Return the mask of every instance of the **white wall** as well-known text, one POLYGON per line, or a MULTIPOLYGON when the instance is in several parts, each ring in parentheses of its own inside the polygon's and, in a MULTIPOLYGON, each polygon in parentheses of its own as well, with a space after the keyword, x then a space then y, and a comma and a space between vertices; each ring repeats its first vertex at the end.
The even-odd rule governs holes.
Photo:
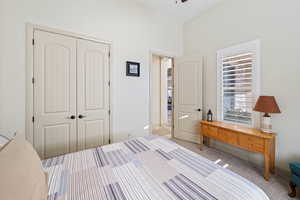
POLYGON ((132 0, 28 0, 24 1, 16 0, 1 0, 0 3, 0 60, 0 112, 0 126, 2 130, 1 134, 10 135, 16 130, 24 135, 25 127, 25 25, 27 22, 87 35, 112 41, 114 46, 113 52, 113 64, 112 68, 113 80, 113 97, 112 101, 113 109, 113 132, 115 141, 127 138, 130 133, 137 135, 141 134, 146 131, 142 128, 147 125, 149 120, 149 68, 150 58, 149 53, 150 49, 167 52, 171 54, 180 54, 181 46, 181 24, 175 19, 157 15, 148 10, 141 5, 132 0), (141 62, 141 78, 126 77, 125 63, 128 60, 141 62))
MULTIPOLYGON (((184 25, 184 50, 185 54, 194 54, 199 53, 205 57, 205 82, 204 101, 205 113, 211 107, 216 117, 216 95, 217 91, 216 84, 216 54, 217 50, 247 41, 257 39, 261 39, 262 49, 261 54, 262 58, 261 69, 262 67, 261 82, 262 94, 275 96, 283 113, 278 115, 273 115, 273 128, 278 134, 276 148, 277 146, 277 159, 276 163, 279 168, 287 170, 289 161, 300 161, 300 135, 299 131, 300 113, 300 68, 299 64, 300 52, 300 28, 299 24, 300 14, 300 0, 283 1, 265 0, 253 0, 249 1, 233 0, 227 0, 218 6, 207 11, 200 16, 184 25)), ((243 152, 239 155, 246 154, 250 160, 256 160, 257 158, 250 154, 243 152)))

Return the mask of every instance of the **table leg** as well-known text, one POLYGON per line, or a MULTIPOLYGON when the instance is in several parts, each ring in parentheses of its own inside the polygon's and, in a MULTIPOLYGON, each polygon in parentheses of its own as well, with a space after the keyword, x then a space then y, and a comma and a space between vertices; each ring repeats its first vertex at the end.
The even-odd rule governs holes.
POLYGON ((206 143, 209 148, 211 144, 210 138, 208 137, 206 137, 206 143))
POLYGON ((265 162, 264 171, 264 176, 265 180, 269 181, 270 175, 270 163, 269 165, 270 161, 270 157, 267 155, 266 154, 264 158, 265 162))
POLYGON ((203 144, 204 140, 203 142, 203 137, 204 136, 200 135, 200 143, 199 148, 201 152, 203 149, 203 144))
POLYGON ((270 170, 272 174, 275 174, 275 157, 276 153, 275 146, 275 141, 276 143, 275 137, 274 137, 271 144, 271 147, 270 158, 271 156, 270 161, 270 170))
POLYGON ((270 154, 271 144, 270 140, 266 139, 265 140, 265 145, 264 160, 264 176, 265 180, 269 181, 270 175, 270 156, 271 158, 270 154))

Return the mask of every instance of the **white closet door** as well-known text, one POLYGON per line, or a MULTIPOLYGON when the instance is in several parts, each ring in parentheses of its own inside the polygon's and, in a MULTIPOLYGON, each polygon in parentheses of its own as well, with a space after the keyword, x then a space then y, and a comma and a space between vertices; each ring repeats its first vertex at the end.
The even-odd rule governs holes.
POLYGON ((183 57, 175 59, 174 78, 174 85, 175 83, 174 92, 174 137, 177 138, 193 142, 198 143, 203 140, 201 136, 199 139, 199 122, 202 118, 202 60, 198 58, 190 57, 183 57))
POLYGON ((42 159, 76 151, 76 94, 76 41, 75 39, 56 34, 39 31, 35 31, 34 34, 35 43, 34 48, 34 77, 35 81, 34 86, 34 144, 38 152, 42 159))
POLYGON ((96 147, 101 145, 108 144, 109 140, 109 50, 110 50, 108 45, 84 40, 77 40, 77 98, 78 102, 77 106, 78 112, 78 148, 79 150, 96 147))

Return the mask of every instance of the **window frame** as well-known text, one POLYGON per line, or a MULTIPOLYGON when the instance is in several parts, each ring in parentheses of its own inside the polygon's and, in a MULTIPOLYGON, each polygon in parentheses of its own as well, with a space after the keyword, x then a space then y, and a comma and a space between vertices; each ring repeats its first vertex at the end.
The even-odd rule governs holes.
POLYGON ((253 112, 252 110, 251 119, 251 125, 246 124, 237 122, 227 121, 223 119, 223 78, 222 74, 223 70, 223 61, 222 63, 224 57, 234 56, 238 54, 249 53, 253 53, 252 70, 252 84, 253 104, 253 108, 257 98, 259 97, 261 88, 260 85, 261 81, 260 77, 261 69, 261 44, 259 39, 252 41, 233 46, 227 48, 221 49, 217 51, 217 120, 223 122, 251 127, 259 127, 259 121, 260 117, 259 113, 253 112))

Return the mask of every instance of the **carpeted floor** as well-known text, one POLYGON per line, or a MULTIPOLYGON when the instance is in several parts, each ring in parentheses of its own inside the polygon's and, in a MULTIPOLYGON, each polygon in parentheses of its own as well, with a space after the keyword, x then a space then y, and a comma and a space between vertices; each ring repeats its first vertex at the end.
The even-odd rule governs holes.
POLYGON ((155 135, 167 137, 171 137, 171 127, 166 126, 162 126, 164 127, 161 127, 152 131, 153 134, 155 135))
MULTIPOLYGON (((288 185, 288 180, 285 179, 277 175, 272 175, 269 182, 265 181, 262 175, 263 174, 262 169, 258 169, 251 163, 242 160, 232 155, 218 150, 213 148, 204 147, 203 151, 199 151, 199 145, 175 139, 170 139, 180 145, 209 159, 210 160, 215 161, 220 158, 222 161, 219 165, 229 164, 228 169, 244 177, 257 185, 264 190, 267 195, 269 196, 270 200, 300 200, 300 191, 298 190, 298 198, 289 198, 288 194, 289 190, 288 185)), ((167 136, 167 138, 171 138, 167 136)))

